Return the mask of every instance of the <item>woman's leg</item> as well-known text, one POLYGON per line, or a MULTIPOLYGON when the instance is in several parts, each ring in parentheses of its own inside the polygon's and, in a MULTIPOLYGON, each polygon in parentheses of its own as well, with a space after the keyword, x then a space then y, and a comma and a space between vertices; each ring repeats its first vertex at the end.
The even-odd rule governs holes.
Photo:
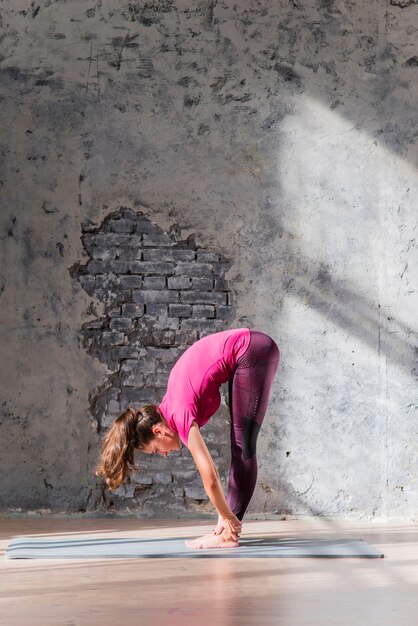
MULTIPOLYGON (((245 354, 240 361, 229 384, 229 407, 231 415, 231 465, 228 486, 227 501, 233 513, 241 520, 248 506, 255 487, 257 476, 256 443, 258 433, 266 412, 272 383, 279 363, 280 357, 279 349, 272 339, 263 333, 256 331, 251 331, 250 344, 245 354)), ((209 534, 192 541, 185 541, 189 548, 200 549, 238 546, 238 541, 232 542, 223 538, 222 533, 217 534, 215 530, 209 534)))
POLYGON ((231 416, 231 463, 228 486, 227 501, 233 513, 241 520, 249 504, 255 488, 257 477, 256 443, 260 428, 267 410, 268 402, 273 381, 280 359, 279 349, 273 340, 267 335, 258 331, 251 331, 249 347, 239 363, 229 384, 229 404, 231 416))

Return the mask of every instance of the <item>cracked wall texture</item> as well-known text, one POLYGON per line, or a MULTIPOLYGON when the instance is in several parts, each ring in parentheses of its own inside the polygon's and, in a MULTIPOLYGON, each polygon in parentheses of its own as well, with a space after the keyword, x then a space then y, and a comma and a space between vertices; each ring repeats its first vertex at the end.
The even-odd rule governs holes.
MULTIPOLYGON (((173 466, 149 467, 141 487, 130 484, 111 496, 92 477, 102 434, 97 432, 98 410, 91 407, 115 375, 107 360, 95 358, 107 347, 101 340, 88 353, 85 329, 101 330, 104 317, 111 323, 102 295, 85 287, 71 275, 82 266, 88 227, 94 232, 123 207, 157 227, 174 246, 210 252, 231 263, 225 279, 234 300, 234 317, 222 320, 230 326, 249 326, 272 334, 283 354, 268 414, 259 438, 259 482, 249 512, 332 515, 347 517, 413 517, 418 503, 417 452, 417 238, 416 228, 418 105, 418 3, 396 0, 369 2, 245 0, 240 3, 168 0, 142 2, 16 1, 1 8, 0 89, 2 116, 0 193, 2 198, 0 288, 2 319, 1 404, 1 509, 86 511, 111 510, 187 515, 209 510, 186 455, 176 459, 179 479, 173 466)), ((203 432, 211 443, 219 444, 222 477, 226 474, 227 412, 225 407, 203 432)), ((171 334, 173 350, 182 348, 181 338, 171 334)), ((191 316, 199 319, 204 309, 192 309, 191 316)), ((103 282, 112 279, 105 269, 103 282)))

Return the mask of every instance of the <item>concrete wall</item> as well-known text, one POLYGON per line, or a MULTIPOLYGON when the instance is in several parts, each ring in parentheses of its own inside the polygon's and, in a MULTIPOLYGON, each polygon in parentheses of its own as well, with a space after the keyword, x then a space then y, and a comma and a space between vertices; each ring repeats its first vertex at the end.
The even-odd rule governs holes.
MULTIPOLYGON (((248 0, 240 2, 161 0, 141 2, 18 0, 3 7, 0 70, 2 128, 0 305, 2 317, 0 498, 2 511, 37 509, 76 511, 130 510, 143 514, 189 515, 208 510, 187 451, 169 461, 141 459, 140 475, 114 495, 104 491, 92 476, 102 438, 97 419, 118 406, 94 403, 104 389, 111 403, 114 370, 100 355, 103 343, 91 350, 86 343, 86 329, 111 315, 100 292, 85 290, 77 270, 91 260, 82 236, 99 229, 124 208, 150 223, 179 248, 206 251, 230 263, 224 291, 232 294, 233 317, 223 323, 257 328, 271 334, 281 347, 283 359, 274 388, 270 411, 259 439, 259 481, 250 512, 412 518, 418 505, 417 448, 417 216, 418 6, 410 0, 364 2, 248 0)), ((228 420, 226 406, 202 432, 215 452, 224 480, 227 472, 228 420)), ((192 309, 191 318, 209 321, 217 318, 214 307, 212 318, 192 309)), ((173 348, 180 350, 183 342, 174 333, 173 348)))

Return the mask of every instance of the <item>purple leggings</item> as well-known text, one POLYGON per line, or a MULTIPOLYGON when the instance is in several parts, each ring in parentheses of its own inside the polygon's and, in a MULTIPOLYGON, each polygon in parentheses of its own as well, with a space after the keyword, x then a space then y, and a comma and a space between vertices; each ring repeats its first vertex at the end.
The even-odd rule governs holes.
POLYGON ((229 406, 231 417, 231 464, 228 484, 227 501, 233 513, 241 520, 249 504, 255 488, 257 477, 256 443, 259 431, 266 412, 271 388, 280 359, 280 351, 275 342, 267 335, 261 332, 251 330, 249 347, 239 362, 229 383, 229 406))

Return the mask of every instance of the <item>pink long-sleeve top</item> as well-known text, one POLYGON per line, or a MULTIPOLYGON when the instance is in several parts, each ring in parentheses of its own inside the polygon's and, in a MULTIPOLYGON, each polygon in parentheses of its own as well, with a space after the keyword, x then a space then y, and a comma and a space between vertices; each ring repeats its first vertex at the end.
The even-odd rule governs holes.
POLYGON ((223 331, 209 335, 199 340, 184 352, 175 364, 170 373, 166 392, 159 407, 170 428, 179 434, 181 441, 187 446, 189 431, 194 419, 200 427, 207 423, 210 418, 219 408, 221 401, 219 390, 220 385, 231 379, 240 358, 245 354, 250 342, 250 332, 248 328, 223 331))

